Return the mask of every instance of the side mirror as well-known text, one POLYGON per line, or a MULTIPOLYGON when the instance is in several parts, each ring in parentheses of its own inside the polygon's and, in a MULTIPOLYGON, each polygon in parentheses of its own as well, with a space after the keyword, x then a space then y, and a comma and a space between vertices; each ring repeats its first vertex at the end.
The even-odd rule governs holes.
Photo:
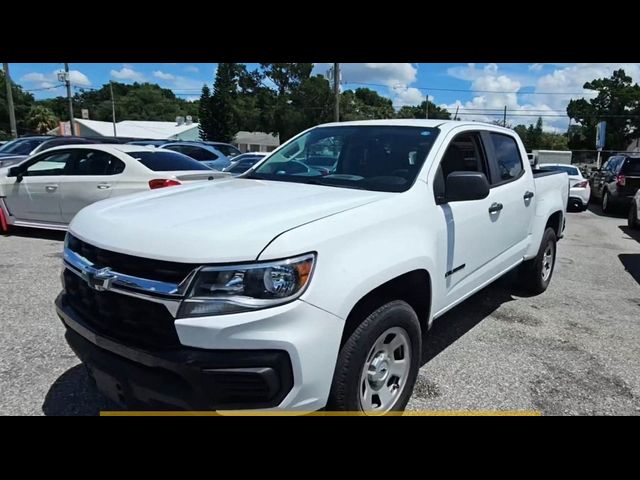
POLYGON ((451 173, 446 179, 446 183, 445 196, 446 202, 454 202, 480 200, 488 197, 490 192, 490 186, 485 174, 478 172, 466 172, 460 171, 451 173))
POLYGON ((21 183, 23 179, 23 172, 17 167, 13 167, 9 169, 8 173, 8 177, 16 177, 16 183, 21 183))

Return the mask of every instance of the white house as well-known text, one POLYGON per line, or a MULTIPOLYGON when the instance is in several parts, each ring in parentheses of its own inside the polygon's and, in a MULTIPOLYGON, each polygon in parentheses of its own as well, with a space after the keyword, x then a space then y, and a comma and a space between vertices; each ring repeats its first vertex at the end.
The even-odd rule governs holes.
POLYGON ((236 135, 233 142, 242 152, 271 152, 280 145, 279 137, 267 133, 257 132, 239 131, 236 135))
MULTIPOLYGON (((164 139, 185 141, 200 140, 199 124, 179 117, 176 122, 154 121, 139 121, 127 120, 116 123, 115 128, 117 137, 148 139, 164 139)), ((75 134, 79 136, 96 137, 114 137, 114 126, 112 122, 108 122, 75 118, 75 134)), ((58 135, 70 134, 69 122, 61 122, 60 126, 48 133, 58 135)))

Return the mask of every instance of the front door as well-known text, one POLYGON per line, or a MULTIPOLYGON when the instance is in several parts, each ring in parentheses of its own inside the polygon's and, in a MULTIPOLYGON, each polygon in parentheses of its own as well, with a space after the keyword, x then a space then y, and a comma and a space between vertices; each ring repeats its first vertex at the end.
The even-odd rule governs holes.
POLYGON ((62 223, 60 207, 61 182, 70 167, 73 155, 71 151, 58 150, 44 153, 22 165, 19 174, 15 182, 7 187, 7 192, 5 203, 11 215, 18 220, 46 223, 62 223))

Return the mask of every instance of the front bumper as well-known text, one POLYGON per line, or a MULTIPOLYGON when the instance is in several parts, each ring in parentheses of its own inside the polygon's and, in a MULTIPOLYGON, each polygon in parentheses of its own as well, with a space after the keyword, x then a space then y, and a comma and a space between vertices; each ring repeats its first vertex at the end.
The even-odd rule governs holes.
POLYGON ((265 310, 240 314, 178 320, 174 323, 182 346, 178 349, 154 350, 131 346, 93 331, 65 301, 65 295, 61 294, 56 301, 57 312, 67 329, 66 338, 70 346, 87 367, 100 390, 110 398, 129 407, 146 407, 195 410, 279 409, 308 411, 321 409, 326 405, 342 333, 343 322, 339 318, 301 301, 265 310))

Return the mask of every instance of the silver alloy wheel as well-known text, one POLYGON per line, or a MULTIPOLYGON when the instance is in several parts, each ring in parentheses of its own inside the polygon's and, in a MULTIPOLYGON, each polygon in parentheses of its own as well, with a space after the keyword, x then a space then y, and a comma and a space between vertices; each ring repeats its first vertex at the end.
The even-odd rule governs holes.
POLYGON ((551 276, 555 259, 555 250, 554 246, 551 242, 547 247, 543 255, 542 264, 542 278, 544 282, 548 281, 551 276))
POLYGON ((391 327, 379 336, 370 351, 364 364, 360 378, 359 391, 360 405, 365 414, 380 414, 388 412, 393 408, 404 390, 411 366, 411 345, 407 331, 400 327, 391 327))
POLYGON ((607 192, 605 192, 603 196, 603 203, 602 205, 603 211, 606 211, 608 207, 609 201, 609 193, 607 192))

